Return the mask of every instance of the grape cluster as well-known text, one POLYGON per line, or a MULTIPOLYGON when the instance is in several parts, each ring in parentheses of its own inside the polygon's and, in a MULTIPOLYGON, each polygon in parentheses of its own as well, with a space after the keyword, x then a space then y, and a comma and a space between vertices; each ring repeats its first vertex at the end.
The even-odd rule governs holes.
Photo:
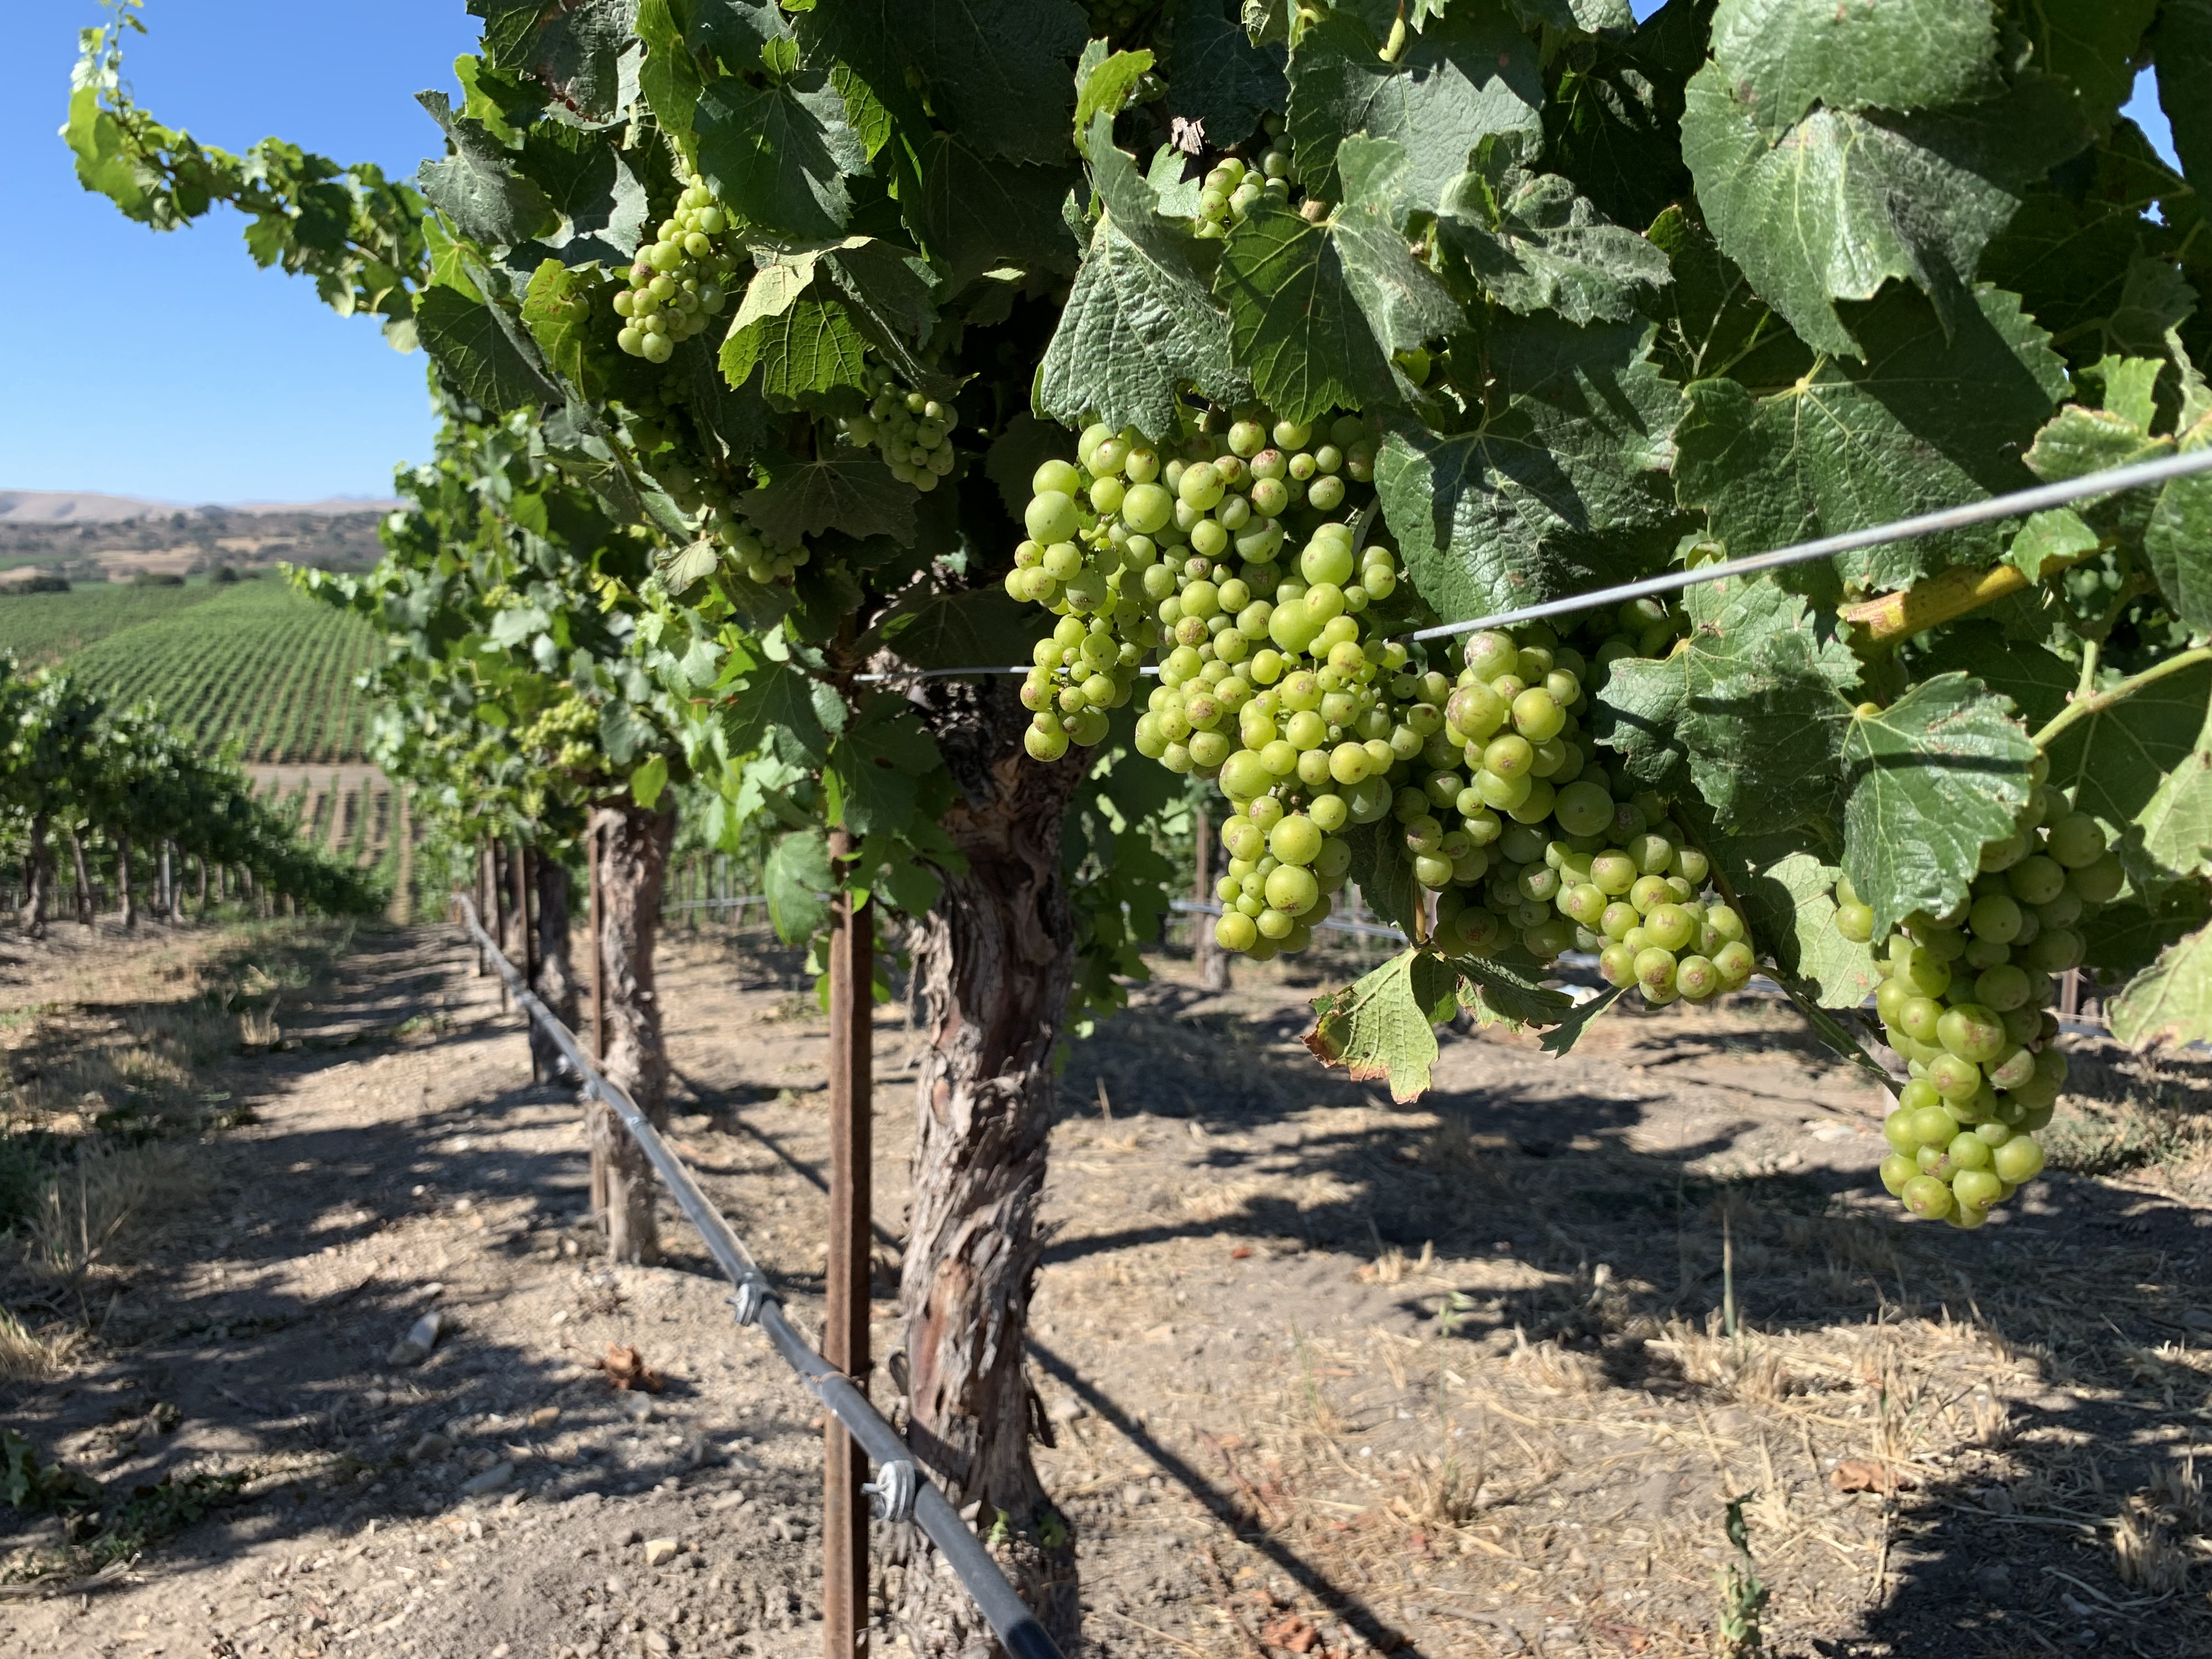
POLYGON ((870 373, 871 401, 863 415, 840 419, 842 434, 855 446, 877 447, 895 477, 926 495, 954 473, 958 460, 950 436, 957 425, 956 410, 901 383, 887 370, 878 368, 870 373))
POLYGON ((641 248, 629 273, 629 285, 614 294, 612 308, 625 321, 617 334, 617 344, 623 352, 659 364, 667 362, 678 343, 702 331, 724 307, 736 271, 736 255, 717 241, 731 227, 731 218, 702 180, 687 177, 673 216, 659 225, 657 240, 641 248))
MULTIPOLYGON (((1094 424, 1080 436, 1077 465, 1054 459, 1038 467, 1006 592, 1053 610, 1062 620, 1036 647, 1023 701, 1035 712, 1027 744, 1038 759, 1056 759, 1070 743, 1094 744, 1105 735, 1104 712, 1127 702, 1139 667, 1151 651, 1173 641, 1136 739, 1140 749, 1180 770, 1214 775, 1229 756, 1228 738, 1218 728, 1235 708, 1201 700, 1194 726, 1179 714, 1184 698, 1236 678, 1243 689, 1224 693, 1238 705, 1259 689, 1262 659, 1278 678, 1285 669, 1280 651, 1261 648, 1292 619, 1274 620, 1284 597, 1280 563, 1288 519, 1316 522, 1344 505, 1347 480, 1370 481, 1374 453, 1367 427, 1355 419, 1341 422, 1317 445, 1311 428, 1254 413, 1232 422, 1207 416, 1167 453, 1137 433, 1094 424)), ((1371 590, 1358 586, 1336 592, 1339 610, 1365 607, 1371 590)), ((1358 624, 1347 621, 1334 637, 1357 637, 1358 624)), ((1334 532, 1349 547, 1349 529, 1339 521, 1334 532)), ((1394 567, 1380 580, 1395 586, 1394 567)))
MULTIPOLYGON (((1624 656, 1637 654, 1638 640, 1609 635, 1593 665, 1546 626, 1469 635, 1463 669, 1445 705, 1442 741, 1424 752, 1425 776, 1399 790, 1395 808, 1417 881, 1438 890, 1437 938, 1457 955, 1486 956, 1514 939, 1541 962, 1574 948, 1598 954, 1600 975, 1612 986, 1638 988, 1647 1002, 1703 1001, 1747 983, 1755 965, 1744 920, 1732 907, 1706 895, 1709 861, 1671 817, 1662 798, 1638 789, 1626 773, 1604 769, 1580 726, 1587 676, 1595 680, 1624 656)), ((1674 625, 1660 606, 1643 606, 1622 618, 1656 647, 1674 625)))
POLYGON ((788 578, 809 562, 810 550, 802 544, 788 546, 771 544, 740 513, 738 503, 750 480, 734 481, 718 469, 695 470, 684 457, 704 453, 700 446, 686 441, 683 428, 689 417, 677 402, 660 393, 647 391, 624 405, 627 417, 620 432, 635 459, 693 521, 698 537, 716 542, 749 579, 762 585, 788 578))
MULTIPOLYGON (((2043 1167, 2044 1153, 2034 1135, 2048 1123, 2068 1071, 2051 1004, 2057 975, 2083 961, 2082 917, 2120 892, 2124 873, 2097 821, 2045 787, 2039 775, 2022 821, 2009 837, 1986 846, 1968 897, 1944 917, 1917 914, 1881 943, 1876 1004, 1889 1041, 1908 1064, 1910 1076, 1883 1127, 1892 1150, 1880 1169, 1884 1185, 1916 1216, 1972 1229, 2043 1167)), ((1844 879, 1838 882, 1836 926, 1847 938, 1872 944, 1872 913, 1844 879)))
POLYGON ((1199 212, 1193 219, 1193 234, 1200 239, 1224 239, 1233 223, 1242 222, 1255 202, 1264 194, 1286 202, 1290 192, 1290 157, 1285 150, 1271 146, 1250 166, 1235 155, 1225 156, 1205 176, 1198 200, 1199 212))

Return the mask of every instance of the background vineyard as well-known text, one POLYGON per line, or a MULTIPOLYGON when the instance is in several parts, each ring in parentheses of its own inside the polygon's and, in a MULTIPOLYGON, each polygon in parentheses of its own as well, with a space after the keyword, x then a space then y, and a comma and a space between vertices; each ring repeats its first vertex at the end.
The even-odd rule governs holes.
POLYGON ((336 764, 362 759, 369 705, 353 682, 374 661, 379 643, 373 631, 356 618, 301 598, 273 576, 222 584, 198 578, 180 586, 89 586, 63 593, 11 595, 0 599, 0 648, 12 651, 27 667, 59 661, 120 702, 152 701, 174 728, 211 750, 234 739, 248 764, 336 764))

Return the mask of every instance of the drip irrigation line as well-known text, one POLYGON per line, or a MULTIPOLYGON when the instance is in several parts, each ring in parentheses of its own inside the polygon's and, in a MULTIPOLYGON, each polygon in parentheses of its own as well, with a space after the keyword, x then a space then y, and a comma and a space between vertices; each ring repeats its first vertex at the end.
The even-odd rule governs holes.
MULTIPOLYGON (((1424 641, 1610 605, 1741 575, 1750 574, 1987 522, 2032 514, 2087 498, 2156 484, 2212 471, 2212 447, 2024 489, 1865 529, 1833 535, 1765 553, 1678 571, 1395 636, 1402 642, 1424 641)), ((1029 675, 1032 665, 904 670, 855 675, 856 680, 873 682, 1000 675, 1029 675)), ((1364 543, 1376 504, 1371 502, 1360 517, 1358 539, 1364 543)), ((1138 672, 1155 675, 1158 667, 1146 665, 1138 672)))
POLYGON ((624 1090, 605 1077, 583 1051, 574 1035, 538 999, 483 927, 471 900, 457 892, 454 902, 473 941, 483 950, 523 1011, 544 1030, 584 1082, 582 1092, 606 1104, 636 1142, 738 1294, 736 1302, 739 1323, 757 1324, 776 1352, 822 1404, 837 1417, 877 1470, 874 1489, 892 1519, 911 1519, 935 1543, 1012 1659, 1063 1659, 1060 1650, 942 1491, 922 1474, 909 1447, 851 1379, 836 1369, 806 1342, 784 1314, 779 1294, 688 1169, 624 1090))

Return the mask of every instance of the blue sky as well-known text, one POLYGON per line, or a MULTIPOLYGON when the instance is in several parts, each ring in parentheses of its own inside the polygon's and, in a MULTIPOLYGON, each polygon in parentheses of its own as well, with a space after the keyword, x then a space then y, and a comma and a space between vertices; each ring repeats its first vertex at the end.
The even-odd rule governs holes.
MULTIPOLYGON (((78 29, 102 15, 95 0, 10 0, 0 25, 0 193, 19 232, 54 252, 46 266, 20 257, 0 264, 0 488, 97 491, 190 503, 387 494, 393 465, 428 455, 432 430, 420 358, 391 351, 374 324, 329 313, 306 283, 253 267, 239 234, 242 221, 222 210, 188 230, 156 235, 80 190, 59 137, 78 29)), ((402 176, 441 148, 435 128, 411 100, 415 91, 452 85, 452 58, 474 46, 477 27, 459 0, 381 0, 368 27, 358 8, 276 0, 149 0, 149 35, 134 38, 125 72, 149 110, 207 142, 235 149, 274 133, 343 161, 370 160, 402 176)), ((2146 75, 2130 111, 2170 157, 2170 139, 2146 75)))
MULTIPOLYGON (((155 234, 81 190, 60 138, 79 28, 102 17, 95 0, 6 0, 0 20, 0 191, 20 239, 0 280, 0 488, 100 491, 190 503, 389 495, 393 464, 428 455, 432 434, 422 357, 392 351, 373 322, 337 318, 316 300, 310 283, 255 267, 244 248, 240 216, 222 210, 185 231, 155 234), (52 250, 51 264, 23 257, 32 246, 52 250)), ((156 118, 233 150, 275 133, 343 161, 368 159, 402 176, 443 147, 436 128, 412 100, 415 91, 453 85, 452 59, 474 46, 477 27, 459 0, 382 0, 373 9, 276 0, 150 0, 148 35, 133 39, 125 73, 156 118)))

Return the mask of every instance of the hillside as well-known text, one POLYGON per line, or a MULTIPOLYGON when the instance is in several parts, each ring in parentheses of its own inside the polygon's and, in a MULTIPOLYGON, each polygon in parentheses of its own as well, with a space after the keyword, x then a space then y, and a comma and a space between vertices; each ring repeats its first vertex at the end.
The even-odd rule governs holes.
POLYGON ((283 562, 336 568, 367 568, 381 555, 376 532, 389 502, 346 501, 293 505, 171 508, 123 498, 0 491, 0 585, 14 573, 43 572, 83 581, 126 578, 139 571, 188 575, 222 567, 264 568, 283 562))
POLYGON ((154 701, 173 726, 211 748, 235 738, 246 762, 333 763, 361 757, 369 702, 352 684, 376 659, 378 638, 365 623, 300 596, 273 575, 228 584, 197 579, 180 586, 88 586, 62 593, 0 595, 0 646, 29 665, 58 662, 123 701, 154 701))

